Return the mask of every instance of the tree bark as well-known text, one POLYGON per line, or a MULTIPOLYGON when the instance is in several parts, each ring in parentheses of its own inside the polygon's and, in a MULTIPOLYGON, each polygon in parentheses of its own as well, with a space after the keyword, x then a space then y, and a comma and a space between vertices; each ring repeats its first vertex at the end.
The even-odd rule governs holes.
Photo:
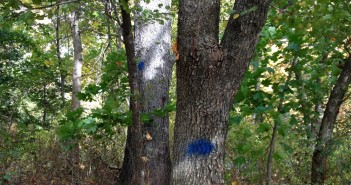
MULTIPOLYGON (((141 113, 148 113, 158 109, 163 109, 167 105, 169 98, 169 93, 170 79, 174 62, 170 60, 171 34, 171 20, 164 20, 164 24, 160 24, 159 22, 154 20, 146 22, 142 20, 143 17, 142 12, 136 14, 135 27, 135 38, 136 56, 139 60, 138 79, 141 101, 141 113)), ((169 118, 167 114, 165 117, 151 116, 151 123, 142 123, 143 142, 144 152, 143 154, 146 160, 145 177, 145 184, 155 185, 162 184, 169 184, 171 176, 171 164, 169 146, 169 118)), ((161 13, 171 13, 165 7, 171 5, 171 0, 154 0, 149 3, 140 2, 139 6, 150 11, 158 10, 161 13), (158 7, 159 3, 164 6, 158 7)))
MULTIPOLYGON (((146 22, 142 20, 142 12, 135 14, 135 48, 136 56, 139 60, 138 67, 138 85, 140 96, 140 111, 143 113, 148 113, 160 108, 164 108, 168 101, 169 88, 171 72, 173 63, 170 59, 171 31, 171 24, 170 20, 165 20, 165 24, 161 24, 156 21, 152 21, 146 22)), ((141 182, 135 182, 141 184, 170 184, 171 164, 169 148, 169 116, 161 117, 152 116, 152 123, 147 123, 141 124, 141 130, 143 138, 139 141, 143 143, 141 156, 136 155, 128 156, 129 154, 125 153, 124 165, 122 171, 124 177, 125 168, 129 168, 130 164, 138 158, 144 158, 144 169, 141 182)), ((141 1, 138 6, 152 11, 157 9, 161 13, 169 13, 164 6, 170 6, 171 0, 156 0, 149 3, 141 1), (157 5, 164 4, 161 8, 157 5)), ((135 143, 129 141, 138 139, 141 134, 135 135, 128 131, 126 148, 131 148, 135 147, 135 143)), ((132 181, 130 176, 122 180, 124 185, 132 181)), ((131 173, 137 173, 132 170, 131 173)), ((130 126, 129 130, 133 129, 130 126)))
POLYGON ((178 36, 179 52, 179 59, 177 63, 177 110, 174 138, 174 159, 172 184, 180 185, 205 184, 224 184, 224 145, 226 138, 230 110, 234 96, 238 89, 251 59, 258 40, 258 36, 266 20, 270 0, 247 0, 237 1, 234 6, 235 12, 241 12, 257 6, 257 9, 235 19, 231 16, 220 45, 218 40, 220 4, 220 0, 197 0, 193 1, 179 0, 178 36))
MULTIPOLYGON (((56 12, 56 23, 55 27, 56 37, 56 52, 58 63, 59 68, 60 72, 60 92, 62 104, 61 103, 61 108, 63 108, 65 103, 65 95, 64 97, 65 91, 65 76, 63 67, 62 62, 61 54, 60 49, 60 39, 59 35, 60 21, 60 14, 59 16, 60 5, 57 5, 56 12)), ((60 1, 57 2, 60 3, 60 1)))
POLYGON ((142 157, 143 151, 142 133, 141 129, 140 114, 140 96, 138 91, 137 76, 137 66, 135 58, 134 38, 132 32, 131 17, 129 11, 128 0, 122 0, 121 3, 122 21, 123 19, 122 28, 123 40, 125 47, 127 56, 128 68, 129 81, 131 94, 130 103, 130 109, 132 113, 132 125, 128 127, 128 135, 132 135, 134 137, 127 137, 126 145, 125 150, 125 156, 119 180, 120 185, 133 185, 144 184, 145 169, 145 165, 142 157))
POLYGON ((351 81, 351 55, 347 60, 338 79, 338 80, 333 89, 329 97, 329 99, 325 109, 320 128, 317 139, 317 142, 313 154, 312 161, 311 180, 311 184, 324 184, 326 176, 327 164, 327 158, 331 152, 333 128, 341 105, 343 101, 344 96, 348 89, 348 87, 351 81))
MULTIPOLYGON (((73 39, 74 57, 73 75, 72 92, 72 110, 76 110, 76 109, 80 108, 80 101, 77 96, 77 95, 81 90, 81 77, 83 61, 82 60, 82 44, 79 29, 79 6, 73 10, 70 16, 70 22, 72 35, 73 39)), ((69 155, 70 155, 72 172, 72 184, 80 184, 79 179, 80 174, 79 173, 79 163, 80 159, 79 150, 79 142, 77 139, 73 139, 70 144, 72 145, 72 148, 69 155)))
POLYGON ((82 44, 80 35, 79 30, 79 8, 76 9, 72 11, 70 18, 71 30, 73 39, 74 55, 73 79, 72 90, 72 109, 75 110, 80 107, 80 101, 77 97, 77 92, 78 94, 81 90, 81 78, 83 61, 82 60, 82 44))

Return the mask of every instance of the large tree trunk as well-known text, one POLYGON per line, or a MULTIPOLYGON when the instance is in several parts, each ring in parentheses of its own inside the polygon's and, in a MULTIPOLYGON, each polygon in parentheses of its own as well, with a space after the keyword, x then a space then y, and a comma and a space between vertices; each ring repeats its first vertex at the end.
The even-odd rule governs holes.
MULTIPOLYGON (((73 39, 74 57, 73 75, 72 92, 72 110, 76 110, 76 109, 80 108, 80 101, 77 96, 77 95, 81 90, 81 77, 83 61, 82 60, 82 44, 79 29, 79 5, 77 8, 73 10, 70 16, 70 18, 71 30, 73 39)), ((80 158, 79 153, 79 141, 75 139, 70 143, 72 146, 72 148, 69 155, 70 155, 72 172, 72 184, 79 184, 79 162, 80 158)))
MULTIPOLYGON (((139 60, 138 71, 138 82, 140 97, 140 109, 142 113, 147 113, 164 107, 168 102, 171 71, 173 63, 170 59, 171 33, 171 24, 170 20, 165 20, 163 25, 155 21, 144 22, 142 12, 135 14, 135 48, 136 56, 139 60)), ((171 175, 171 164, 169 148, 169 120, 168 116, 162 117, 152 116, 152 123, 142 123, 142 133, 143 151, 142 156, 128 156, 128 153, 125 154, 124 165, 122 171, 122 176, 124 176, 125 168, 129 168, 130 164, 137 158, 143 157, 145 164, 145 171, 142 172, 143 183, 152 185, 165 184, 169 184, 171 175)), ((164 6, 170 6, 171 0, 156 0, 149 3, 141 1, 139 6, 152 11, 157 9, 161 13, 170 13, 164 6), (157 5, 164 4, 161 8, 157 5)), ((128 132, 126 147, 129 148, 135 147, 135 143, 127 142, 140 137, 128 132)), ((130 184, 130 178, 123 179, 123 184, 130 184)))
POLYGON ((348 87, 351 81, 351 55, 346 62, 343 68, 338 80, 333 89, 329 97, 329 99, 325 109, 317 139, 317 143, 314 150, 312 160, 311 184, 324 184, 324 182, 326 175, 327 162, 327 158, 332 151, 331 146, 333 130, 334 125, 341 105, 343 101, 344 96, 348 89, 348 87))
MULTIPOLYGON (((171 20, 164 20, 164 24, 160 24, 158 21, 146 22, 138 19, 144 17, 140 13, 136 15, 135 37, 136 57, 140 59, 139 64, 138 79, 140 91, 141 103, 141 111, 144 113, 152 112, 156 109, 163 109, 168 102, 169 94, 170 78, 174 61, 171 61, 170 55, 171 37, 171 20), (143 63, 145 67, 141 67, 143 63)), ((146 160, 145 183, 150 185, 169 184, 171 175, 171 164, 169 146, 169 118, 168 115, 163 117, 152 116, 152 121, 149 123, 144 123, 142 127, 143 136, 149 136, 144 138, 144 156, 146 160)), ((171 13, 165 7, 171 5, 171 0, 154 0, 149 3, 140 2, 140 6, 144 9, 152 10, 157 10, 161 13, 171 13), (163 5, 162 7, 158 7, 159 3, 163 5)))
POLYGON ((182 185, 205 184, 224 184, 224 145, 226 137, 230 110, 234 96, 238 89, 251 59, 258 40, 258 36, 266 20, 270 0, 248 0, 236 1, 233 9, 237 12, 241 12, 257 6, 255 11, 250 12, 235 19, 231 16, 220 45, 218 40, 220 4, 220 0, 197 0, 193 1, 179 0, 178 40, 180 56, 177 64, 177 111, 174 138, 174 159, 172 184, 182 185))

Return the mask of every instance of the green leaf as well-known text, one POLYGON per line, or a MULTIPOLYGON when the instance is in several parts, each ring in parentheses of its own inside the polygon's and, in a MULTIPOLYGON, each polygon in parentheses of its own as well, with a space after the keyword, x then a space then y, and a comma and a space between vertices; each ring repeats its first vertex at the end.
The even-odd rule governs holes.
POLYGON ((321 19, 326 20, 332 19, 332 15, 330 14, 326 14, 328 15, 322 16, 324 17, 321 19))
POLYGON ((258 92, 253 95, 253 99, 256 100, 261 101, 263 98, 262 93, 258 92))
POLYGON ((230 15, 234 13, 236 13, 236 11, 231 8, 229 10, 228 8, 225 12, 230 15))
POLYGON ((255 130, 259 133, 261 133, 270 131, 271 127, 271 125, 267 123, 260 123, 258 128, 255 130))
POLYGON ((242 131, 244 138, 247 138, 251 136, 252 134, 251 129, 249 128, 244 128, 242 131))
POLYGON ((294 117, 296 116, 291 116, 290 123, 288 123, 292 126, 297 124, 298 122, 296 118, 294 117))
POLYGON ((255 108, 253 112, 258 113, 262 113, 269 109, 269 108, 263 106, 259 106, 255 108))
POLYGON ((165 106, 164 110, 168 112, 171 112, 176 110, 176 104, 174 102, 170 102, 165 106))
POLYGON ((85 125, 83 126, 83 130, 84 129, 89 133, 91 134, 96 132, 97 128, 97 125, 93 123, 95 123, 95 119, 94 119, 90 117, 85 120, 84 121, 85 125))
POLYGON ((284 159, 284 155, 279 151, 278 151, 273 154, 273 158, 277 161, 280 161, 284 159))
POLYGON ((269 67, 265 67, 265 70, 272 74, 276 73, 275 72, 275 70, 273 68, 269 67))
POLYGON ((243 156, 238 156, 236 159, 235 157, 234 164, 238 166, 242 165, 246 163, 246 158, 243 156))
POLYGON ((287 144, 283 142, 279 143, 283 146, 283 148, 285 151, 286 152, 289 154, 292 154, 294 151, 294 149, 287 144))
POLYGON ((267 87, 270 85, 271 85, 271 80, 267 78, 268 79, 264 79, 261 83, 263 85, 267 87))
POLYGON ((37 5, 40 5, 42 1, 43 0, 32 0, 33 3, 37 5))
POLYGON ((235 117, 230 117, 230 124, 235 125, 241 124, 240 123, 242 119, 242 117, 240 116, 233 116, 235 117))
POLYGON ((145 124, 149 124, 153 122, 153 120, 150 115, 151 114, 141 114, 140 118, 141 122, 145 124))
POLYGON ((239 14, 242 16, 254 11, 259 7, 256 6, 254 6, 249 9, 243 11, 239 14))

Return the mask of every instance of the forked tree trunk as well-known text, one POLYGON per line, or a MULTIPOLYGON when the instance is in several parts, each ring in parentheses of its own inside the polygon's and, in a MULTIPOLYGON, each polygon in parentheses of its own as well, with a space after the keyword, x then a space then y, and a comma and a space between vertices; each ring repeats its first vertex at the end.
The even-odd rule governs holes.
POLYGON ((240 13, 250 9, 254 10, 235 19, 231 16, 221 43, 219 43, 219 22, 220 0, 197 0, 193 1, 179 0, 178 36, 179 52, 179 59, 177 63, 177 107, 174 140, 174 156, 172 184, 178 185, 211 184, 224 184, 224 149, 229 119, 229 113, 233 99, 239 87, 251 59, 258 40, 258 36, 266 20, 270 0, 242 0, 235 3, 234 10, 240 13))
MULTIPOLYGON (((157 21, 153 20, 145 22, 141 11, 135 15, 135 50, 138 61, 138 84, 140 96, 140 112, 145 113, 151 112, 157 109, 164 108, 168 102, 170 79, 172 66, 174 62, 170 60, 171 32, 171 24, 170 20, 164 20, 164 24, 161 24, 157 21)), ((141 123, 143 139, 139 142, 143 142, 143 151, 142 156, 132 156, 125 152, 124 165, 122 171, 121 177, 125 177, 126 169, 124 168, 129 168, 130 164, 138 158, 144 158, 144 169, 141 176, 142 180, 137 184, 148 184, 153 185, 164 184, 166 185, 170 183, 171 171, 171 165, 169 147, 169 120, 168 116, 162 117, 152 116, 152 121, 149 123, 141 123)), ((139 7, 152 11, 157 10, 161 13, 170 13, 165 7, 170 6, 171 0, 155 0, 148 3, 141 1, 139 7), (162 3, 162 7, 157 6, 162 3)), ((129 142, 140 137, 128 132, 126 148, 130 148, 135 147, 135 143, 129 142)), ((123 184, 131 184, 131 176, 121 179, 123 184)), ((134 129, 130 126, 129 130, 134 129)), ((131 173, 137 173, 132 170, 131 173)))
POLYGON ((344 96, 348 89, 348 87, 351 82, 351 55, 347 60, 344 66, 336 84, 335 85, 329 97, 329 99, 325 109, 320 128, 317 139, 317 143, 314 150, 312 160, 311 180, 311 184, 319 184, 317 185, 324 184, 326 176, 327 164, 327 159, 332 150, 331 145, 334 125, 341 105, 343 101, 344 96))

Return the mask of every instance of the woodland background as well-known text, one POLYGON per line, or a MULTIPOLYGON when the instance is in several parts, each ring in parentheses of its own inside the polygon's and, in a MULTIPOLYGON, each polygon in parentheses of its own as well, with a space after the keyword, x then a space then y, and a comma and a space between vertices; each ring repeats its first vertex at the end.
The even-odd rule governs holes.
MULTIPOLYGON (((119 25, 120 10, 112 5, 114 1, 107 0, 95 1, 91 0, 81 1, 8 0, 0 2, 0 180, 0 184, 71 184, 73 176, 78 177, 80 184, 112 184, 116 183, 122 164, 128 125, 133 121, 129 107, 130 91, 129 87, 126 55, 121 35, 122 31, 119 25), (83 47, 82 53, 83 63, 81 83, 81 91, 77 96, 81 102, 80 108, 72 109, 73 41, 71 22, 72 13, 80 5, 79 33, 83 47), (72 168, 72 151, 78 151, 79 161, 78 169, 72 168), (78 142, 78 148, 73 143, 78 142)), ((351 32, 351 2, 346 0, 326 1, 305 0, 285 1, 276 0, 271 3, 267 21, 260 35, 254 56, 246 73, 231 110, 230 125, 226 142, 225 179, 226 184, 263 184, 266 180, 267 166, 272 165, 272 184, 309 184, 311 176, 312 156, 323 115, 332 90, 337 81, 344 64, 350 58, 351 32)), ((351 93, 349 89, 344 97, 337 119, 334 123, 331 146, 328 150, 328 157, 325 184, 349 184, 351 180, 351 93)), ((141 11, 131 2, 132 11, 141 12, 146 21, 157 21, 162 24, 165 19, 172 19, 172 42, 176 44, 178 1, 173 1, 171 6, 165 7, 171 11, 166 15, 155 11, 141 11)), ((165 109, 157 109, 151 114, 161 116, 170 115, 170 127, 174 128, 175 116, 176 88, 175 68, 173 68, 169 102, 165 109)), ((220 29, 220 37, 227 25, 230 14, 234 17, 244 16, 232 10, 233 0, 221 0, 220 29)), ((170 145, 177 141, 170 128, 170 145)), ((151 118, 146 114, 141 116, 142 121, 146 122, 151 118)), ((176 60, 176 47, 171 53, 176 60)), ((140 60, 137 66, 142 69, 142 65, 140 60)))

